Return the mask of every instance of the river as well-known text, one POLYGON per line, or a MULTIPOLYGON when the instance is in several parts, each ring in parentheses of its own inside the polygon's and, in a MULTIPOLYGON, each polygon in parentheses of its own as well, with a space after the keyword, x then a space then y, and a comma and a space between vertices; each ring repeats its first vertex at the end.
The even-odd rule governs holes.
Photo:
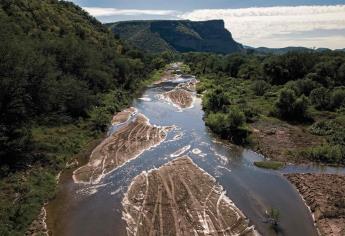
MULTIPOLYGON (((344 173, 344 169, 314 166, 288 166, 280 171, 266 170, 255 167, 252 162, 259 160, 264 160, 262 156, 252 151, 217 140, 209 131, 203 121, 203 113, 201 105, 201 98, 195 97, 192 108, 180 110, 171 104, 162 99, 161 94, 174 88, 181 81, 165 82, 147 88, 140 98, 134 100, 132 106, 149 119, 151 124, 159 126, 177 126, 174 130, 169 132, 164 142, 157 146, 143 153, 138 157, 105 176, 97 185, 75 184, 71 178, 72 170, 66 170, 61 176, 57 197, 47 205, 48 215, 47 223, 51 235, 73 235, 94 236, 111 235, 122 236, 126 235, 126 225, 122 217, 122 210, 121 201, 132 179, 143 171, 159 167, 176 158, 173 154, 180 150, 179 155, 187 154, 200 167, 216 178, 239 209, 248 217, 250 221, 262 235, 275 235, 310 236, 317 235, 310 212, 295 188, 283 177, 282 173, 311 172, 344 173), (281 215, 279 232, 275 232, 266 221, 265 211, 273 207, 279 209, 281 215)), ((109 133, 118 131, 117 127, 110 127, 109 133)))

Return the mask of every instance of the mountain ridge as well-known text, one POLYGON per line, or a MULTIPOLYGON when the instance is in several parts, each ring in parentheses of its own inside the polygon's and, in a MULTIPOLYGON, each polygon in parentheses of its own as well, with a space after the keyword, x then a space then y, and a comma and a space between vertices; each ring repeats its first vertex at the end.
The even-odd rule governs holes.
POLYGON ((243 46, 232 38, 232 34, 224 26, 224 21, 222 20, 199 21, 181 20, 138 20, 136 21, 123 21, 106 24, 112 31, 122 39, 129 41, 132 45, 149 52, 161 52, 165 51, 182 52, 211 52, 227 54, 228 53, 243 51, 243 46))

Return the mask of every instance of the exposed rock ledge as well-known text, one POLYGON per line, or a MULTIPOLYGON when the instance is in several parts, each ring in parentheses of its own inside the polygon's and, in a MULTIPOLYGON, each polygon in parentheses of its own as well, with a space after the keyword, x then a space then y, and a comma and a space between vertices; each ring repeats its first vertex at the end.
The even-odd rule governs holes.
POLYGON ((124 210, 123 217, 127 223, 127 234, 140 236, 155 235, 162 235, 166 236, 171 235, 187 236, 192 235, 222 235, 226 236, 239 235, 244 235, 249 236, 257 234, 253 226, 249 226, 248 221, 244 215, 225 194, 222 187, 216 183, 215 179, 204 171, 196 166, 189 157, 185 156, 172 161, 158 169, 155 169, 148 172, 144 172, 136 177, 131 184, 122 202, 124 210))

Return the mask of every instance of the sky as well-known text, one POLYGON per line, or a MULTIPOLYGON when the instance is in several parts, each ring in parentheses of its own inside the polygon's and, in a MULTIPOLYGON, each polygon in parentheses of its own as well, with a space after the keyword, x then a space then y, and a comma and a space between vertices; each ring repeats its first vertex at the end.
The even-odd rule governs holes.
POLYGON ((119 21, 130 20, 163 19, 185 19, 197 21, 216 19, 223 19, 225 23, 225 27, 231 32, 235 40, 247 46, 260 47, 269 47, 274 48, 292 46, 302 46, 312 48, 345 48, 345 0, 251 0, 72 0, 91 14, 104 23, 119 21))

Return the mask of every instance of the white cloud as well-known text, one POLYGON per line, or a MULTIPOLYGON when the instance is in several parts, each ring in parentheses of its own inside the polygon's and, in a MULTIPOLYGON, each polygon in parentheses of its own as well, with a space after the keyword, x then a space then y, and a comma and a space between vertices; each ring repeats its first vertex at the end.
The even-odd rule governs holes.
POLYGON ((168 10, 151 10, 131 9, 126 9, 108 8, 88 7, 86 7, 82 8, 90 14, 96 17, 113 16, 125 16, 146 15, 156 15, 158 16, 173 15, 178 13, 176 11, 168 10))
POLYGON ((225 21, 225 25, 232 33, 235 39, 244 44, 252 46, 283 47, 288 46, 327 47, 334 48, 345 47, 345 35, 331 35, 323 37, 307 37, 304 39, 300 37, 294 39, 294 34, 298 34, 303 35, 303 32, 310 32, 320 30, 338 30, 345 29, 345 5, 334 5, 330 6, 308 6, 286 7, 272 7, 254 8, 232 9, 204 9, 196 10, 178 15, 180 18, 201 21, 199 20, 222 19, 225 21))

